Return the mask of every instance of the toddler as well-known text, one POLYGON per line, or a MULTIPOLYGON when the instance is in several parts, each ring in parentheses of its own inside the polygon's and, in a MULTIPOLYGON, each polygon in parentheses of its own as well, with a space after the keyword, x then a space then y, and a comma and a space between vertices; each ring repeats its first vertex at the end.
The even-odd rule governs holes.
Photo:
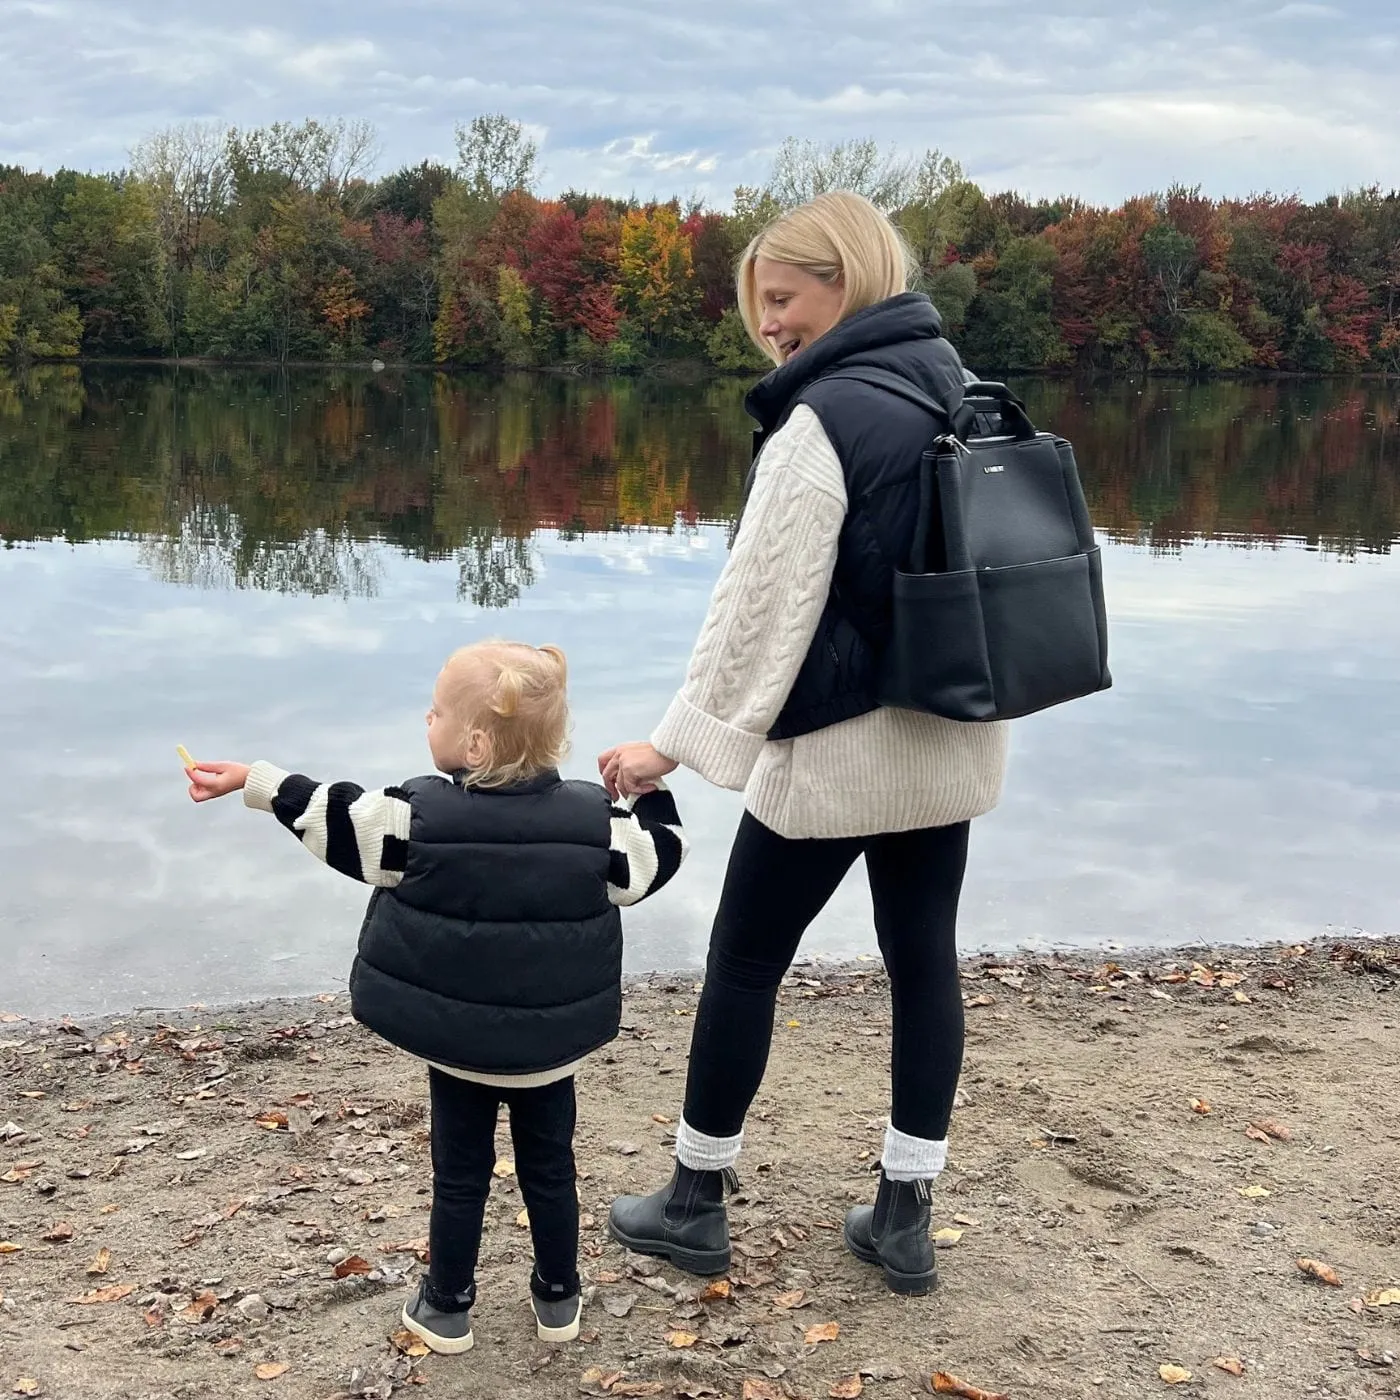
POLYGON ((674 800, 663 786, 619 807, 597 783, 561 780, 556 767, 567 751, 566 660, 560 649, 493 640, 457 650, 439 673, 427 717, 429 750, 438 773, 372 791, 345 781, 327 784, 260 763, 197 763, 186 769, 196 803, 243 790, 245 805, 271 813, 314 854, 338 871, 374 886, 349 981, 355 1018, 428 1064, 433 1176, 428 1272, 403 1310, 403 1323, 437 1353, 462 1353, 473 1347, 470 1315, 484 1209, 495 1161, 494 1137, 499 1104, 508 1108, 519 1185, 528 1211, 535 1261, 529 1285, 539 1338, 552 1343, 573 1340, 579 1332, 578 1207, 572 1140, 575 1124, 574 1074, 586 1056, 617 1036, 621 1012, 621 906, 637 903, 671 879, 686 854, 674 800))

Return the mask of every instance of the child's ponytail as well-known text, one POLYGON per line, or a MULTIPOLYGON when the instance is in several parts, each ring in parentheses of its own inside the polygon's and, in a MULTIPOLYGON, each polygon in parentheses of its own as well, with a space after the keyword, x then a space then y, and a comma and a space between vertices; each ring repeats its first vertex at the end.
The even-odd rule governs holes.
POLYGON ((521 697, 525 687, 526 678, 522 672, 504 663, 499 673, 490 706, 491 712, 502 718, 514 718, 519 711, 521 697))

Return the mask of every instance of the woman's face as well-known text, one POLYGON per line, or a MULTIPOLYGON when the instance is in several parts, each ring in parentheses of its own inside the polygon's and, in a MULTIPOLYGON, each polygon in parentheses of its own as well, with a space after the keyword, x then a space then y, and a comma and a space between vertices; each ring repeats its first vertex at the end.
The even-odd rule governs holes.
POLYGON ((842 278, 829 283, 796 265, 778 262, 761 255, 754 262, 755 285, 761 316, 759 333, 773 345, 782 364, 832 328, 840 320, 844 293, 842 278))

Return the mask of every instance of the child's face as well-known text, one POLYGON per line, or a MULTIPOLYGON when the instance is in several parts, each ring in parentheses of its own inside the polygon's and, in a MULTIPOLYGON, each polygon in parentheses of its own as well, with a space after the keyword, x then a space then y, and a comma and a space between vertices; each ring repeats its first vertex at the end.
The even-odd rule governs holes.
POLYGON ((439 674, 433 691, 431 703, 425 717, 428 729, 428 745, 437 771, 451 774, 463 768, 479 767, 482 761, 484 737, 478 729, 464 734, 463 724, 454 717, 448 696, 455 694, 460 696, 465 677, 449 674, 450 667, 445 666, 439 674))

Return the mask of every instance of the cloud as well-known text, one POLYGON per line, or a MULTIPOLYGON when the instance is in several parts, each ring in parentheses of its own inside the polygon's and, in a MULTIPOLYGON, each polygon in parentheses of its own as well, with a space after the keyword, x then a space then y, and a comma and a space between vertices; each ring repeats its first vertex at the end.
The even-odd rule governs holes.
POLYGON ((1400 140, 1391 95, 1400 19, 1390 0, 1240 0, 1227 15, 1211 0, 1117 10, 1102 0, 1048 0, 1035 8, 1005 4, 960 9, 894 0, 851 8, 832 0, 811 0, 799 27, 779 5, 717 0, 687 15, 640 0, 540 0, 509 12, 482 0, 406 0, 394 6, 349 0, 332 7, 305 0, 249 0, 234 9, 199 0, 178 8, 115 0, 0 0, 10 113, 0 127, 1 157, 33 166, 118 168, 144 133, 177 120, 207 119, 247 126, 314 115, 368 118, 380 127, 384 167, 453 155, 452 126, 480 112, 503 111, 541 132, 548 193, 571 186, 624 195, 696 195, 724 205, 736 184, 759 181, 786 135, 825 141, 870 136, 913 153, 937 145, 989 185, 1110 202, 1180 180, 1220 195, 1268 188, 1316 197, 1347 186, 1400 184, 1400 140))

